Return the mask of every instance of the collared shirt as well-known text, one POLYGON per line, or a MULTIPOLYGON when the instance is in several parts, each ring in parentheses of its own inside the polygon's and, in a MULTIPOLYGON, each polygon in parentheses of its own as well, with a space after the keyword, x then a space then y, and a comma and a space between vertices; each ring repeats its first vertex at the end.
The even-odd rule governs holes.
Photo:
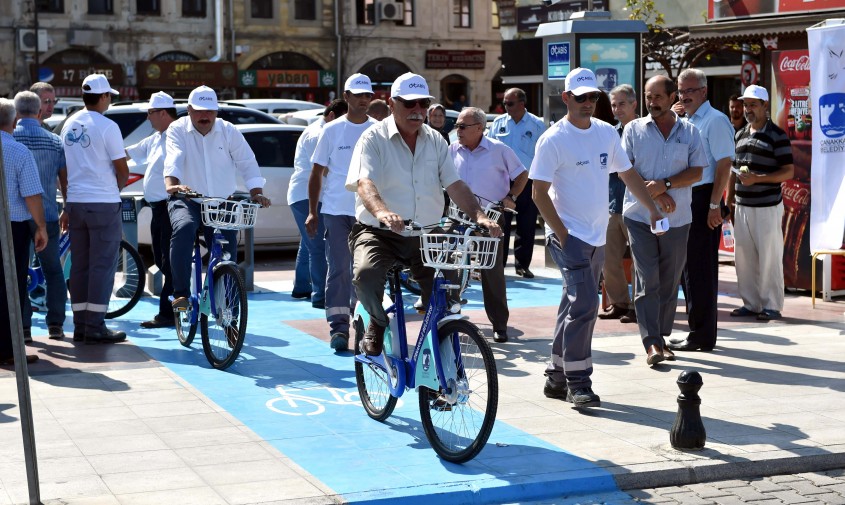
POLYGON ((513 150, 498 140, 482 137, 478 146, 473 151, 456 141, 450 145, 450 154, 460 177, 469 187, 474 194, 482 198, 479 203, 483 208, 490 202, 498 202, 505 198, 510 192, 510 183, 526 169, 517 157, 513 150))
POLYGON ((308 199, 308 184, 312 172, 313 166, 311 159, 323 128, 326 124, 325 119, 321 118, 307 127, 300 136, 297 142, 294 160, 294 171, 288 186, 287 198, 288 206, 296 202, 308 199))
POLYGON ((524 167, 530 167, 534 157, 536 144, 539 138, 546 129, 542 119, 526 111, 520 122, 514 121, 508 113, 497 116, 487 134, 488 138, 493 138, 502 142, 513 150, 519 158, 524 167))
POLYGON ((50 222, 58 221, 57 185, 58 173, 66 167, 64 151, 59 136, 43 128, 37 119, 31 118, 21 118, 18 123, 13 133, 14 138, 29 149, 35 160, 38 169, 40 182, 43 189, 42 200, 45 216, 45 221, 50 222))
MULTIPOLYGON (((669 136, 665 139, 651 115, 630 121, 623 132, 622 144, 633 166, 644 180, 662 181, 691 167, 704 167, 708 163, 698 130, 691 122, 681 120, 677 116, 669 136)), ((668 218, 670 227, 678 227, 692 223, 691 205, 692 187, 671 188, 666 192, 676 203, 675 211, 664 215, 668 218)), ((643 223, 650 224, 650 214, 648 208, 642 205, 627 188, 623 213, 624 217, 643 223)))
MULTIPOLYGON (((782 167, 793 163, 791 143, 786 133, 769 119, 761 129, 752 133, 748 124, 736 134, 736 158, 733 165, 738 169, 743 166, 747 166, 751 172, 763 174, 770 174, 778 171, 782 167)), ((782 194, 781 183, 761 183, 745 186, 737 179, 735 187, 736 205, 752 207, 766 207, 778 205, 782 200, 782 194)))
POLYGON ((32 218, 25 201, 26 197, 42 194, 42 188, 39 180, 38 169, 34 157, 24 145, 16 141, 12 135, 4 131, 0 131, 0 139, 2 146, 6 188, 11 222, 23 222, 32 218))
POLYGON ((704 168, 701 180, 693 184, 693 187, 705 184, 712 184, 714 180, 717 160, 728 158, 733 160, 735 156, 734 137, 735 131, 727 116, 710 105, 709 101, 705 101, 696 111, 696 113, 685 118, 695 125, 699 132, 708 163, 704 168))
POLYGON ((145 200, 150 203, 164 201, 167 197, 163 172, 164 166, 166 133, 155 131, 154 133, 132 146, 126 148, 127 154, 137 163, 147 163, 143 183, 145 200))
MULTIPOLYGON (((610 173, 628 171, 631 165, 620 143, 618 135, 613 127, 604 121, 592 117, 590 128, 584 129, 573 126, 565 116, 545 132, 538 142, 536 155, 529 174, 530 179, 551 183, 549 194, 559 217, 571 235, 595 247, 603 246, 606 241, 606 234, 609 218, 605 199, 610 173)), ((551 235, 552 229, 546 224, 546 236, 551 235)))
POLYGON ((164 175, 178 178, 181 183, 206 196, 215 197, 227 197, 237 190, 237 180, 235 176, 240 175, 247 189, 263 188, 267 181, 262 176, 254 154, 244 137, 232 124, 217 117, 211 130, 204 136, 195 129, 188 115, 172 122, 166 133, 166 153, 164 165, 164 175))
POLYGON ((427 125, 422 125, 418 133, 415 149, 413 154, 400 135, 393 116, 389 116, 364 132, 355 147, 346 182, 346 189, 356 192, 356 219, 364 224, 379 227, 379 221, 366 209, 362 200, 357 194, 358 180, 365 178, 372 180, 388 209, 406 219, 411 219, 423 225, 438 223, 442 216, 444 204, 443 189, 460 180, 449 152, 448 144, 439 133, 427 125))

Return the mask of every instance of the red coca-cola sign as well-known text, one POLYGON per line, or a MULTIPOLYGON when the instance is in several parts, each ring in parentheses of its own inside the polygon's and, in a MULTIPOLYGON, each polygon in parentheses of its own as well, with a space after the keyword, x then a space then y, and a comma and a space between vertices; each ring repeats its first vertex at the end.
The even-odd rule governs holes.
POLYGON ((808 184, 804 184, 794 180, 789 180, 782 183, 782 191, 784 203, 786 205, 795 208, 803 208, 809 206, 810 202, 810 188, 808 184))
POLYGON ((782 55, 782 58, 780 62, 780 72, 809 72, 810 66, 810 60, 808 55, 803 55, 796 58, 791 58, 787 55, 782 55))

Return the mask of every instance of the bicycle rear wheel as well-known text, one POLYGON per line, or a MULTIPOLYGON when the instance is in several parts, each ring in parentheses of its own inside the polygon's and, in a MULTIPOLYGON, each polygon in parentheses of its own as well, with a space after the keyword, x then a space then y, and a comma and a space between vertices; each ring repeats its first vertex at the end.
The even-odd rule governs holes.
MULTIPOLYGON (((381 422, 387 419, 392 413, 395 408, 398 399, 390 394, 388 383, 389 379, 387 370, 376 362, 363 363, 355 359, 355 366, 356 381, 361 401, 369 417, 381 422)), ((356 356, 361 354, 360 344, 365 331, 361 317, 357 317, 353 322, 355 337, 354 352, 356 356)))
POLYGON ((109 319, 115 318, 125 314, 133 308, 139 301, 144 291, 146 269, 140 255, 134 247, 124 240, 121 240, 115 273, 113 289, 105 317, 109 319))
POLYGON ((419 387, 419 403, 422 424, 426 435, 434 450, 441 458, 454 463, 463 463, 473 458, 482 450, 490 435, 495 421, 498 401, 498 385, 495 361, 489 346, 476 326, 464 319, 447 322, 439 331, 442 346, 454 346, 455 342, 459 343, 460 354, 456 359, 456 363, 443 365, 457 368, 457 384, 449 384, 453 392, 449 395, 423 387, 419 387))
POLYGON ((216 267, 213 274, 214 305, 210 307, 210 316, 203 313, 200 319, 203 349, 206 356, 212 367, 222 370, 227 368, 235 362, 244 343, 247 325, 247 296, 244 282, 239 269, 235 264, 225 263, 216 267))

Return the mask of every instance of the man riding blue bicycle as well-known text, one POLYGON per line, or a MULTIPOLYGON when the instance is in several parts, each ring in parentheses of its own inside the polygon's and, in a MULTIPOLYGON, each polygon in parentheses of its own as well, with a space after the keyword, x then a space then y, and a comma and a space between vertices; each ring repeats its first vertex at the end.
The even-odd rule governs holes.
POLYGON ((457 204, 495 237, 502 235, 499 226, 488 218, 465 183, 460 180, 448 150, 448 145, 441 135, 424 123, 426 111, 432 100, 426 80, 418 75, 406 72, 393 83, 389 103, 392 114, 366 131, 356 144, 346 182, 346 189, 356 192, 356 222, 349 236, 349 244, 353 254, 353 281, 359 301, 371 318, 361 344, 363 352, 372 356, 381 354, 384 335, 388 320, 382 305, 386 273, 395 262, 399 261, 410 266, 421 287, 425 306, 432 289, 434 271, 422 265, 419 237, 404 231, 404 220, 412 220, 423 225, 439 223, 444 205, 443 188, 457 204))

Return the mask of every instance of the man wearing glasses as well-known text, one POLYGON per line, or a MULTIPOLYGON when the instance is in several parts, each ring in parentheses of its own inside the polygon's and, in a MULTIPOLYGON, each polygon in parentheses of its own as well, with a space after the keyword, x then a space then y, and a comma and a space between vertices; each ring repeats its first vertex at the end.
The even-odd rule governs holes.
POLYGON ((646 182, 649 195, 645 198, 632 193, 630 186, 626 194, 622 217, 628 230, 637 279, 635 298, 635 307, 640 335, 647 354, 647 364, 651 366, 663 361, 674 359, 674 354, 666 346, 665 338, 671 335, 677 306, 678 286, 686 260, 686 249, 692 214, 691 207, 692 193, 691 186, 700 179, 707 160, 699 133, 691 122, 680 120, 671 107, 676 95, 673 82, 667 76, 654 76, 645 84, 645 103, 650 115, 630 121, 623 133, 622 144, 635 169, 646 182), (662 232, 648 228, 653 203, 668 221, 669 229, 662 232))
POLYGON ((466 184, 460 180, 449 152, 447 143, 438 132, 424 123, 427 109, 433 99, 426 82, 420 75, 405 73, 392 83, 390 103, 391 115, 364 133, 356 145, 346 181, 346 189, 355 192, 355 213, 357 220, 349 237, 349 245, 354 257, 353 281, 359 301, 372 318, 360 346, 367 355, 381 354, 385 327, 389 323, 382 304, 387 270, 397 261, 409 265, 422 290, 423 303, 427 305, 433 284, 433 270, 423 266, 419 251, 420 243, 418 236, 404 231, 403 220, 409 219, 424 225, 439 223, 444 205, 443 187, 457 205, 489 230, 492 237, 502 236, 500 227, 486 216, 466 184))
POLYGON ((126 148, 127 156, 137 163, 147 163, 143 183, 145 200, 151 208, 152 215, 150 228, 154 263, 163 276, 163 284, 161 289, 158 314, 148 321, 139 324, 144 328, 156 328, 174 326, 174 316, 169 297, 173 294, 170 263, 170 249, 172 229, 167 208, 167 193, 165 187, 163 171, 165 154, 166 129, 178 118, 172 97, 162 91, 152 94, 149 103, 141 109, 146 110, 148 119, 154 130, 153 134, 132 146, 126 148))
POLYGON ((594 73, 590 69, 576 68, 566 76, 562 96, 568 113, 540 137, 529 177, 534 180, 532 196, 546 224, 546 241, 551 256, 562 272, 563 292, 557 316, 551 358, 546 370, 545 396, 573 403, 573 408, 600 407, 600 398, 592 390, 591 342, 599 304, 596 294, 604 256, 604 246, 608 220, 607 199, 610 173, 618 173, 630 192, 643 200, 652 224, 660 217, 640 176, 634 171, 620 144, 618 135, 613 126, 592 117, 600 94, 594 73))
POLYGON ((325 126, 315 147, 310 161, 313 165, 308 187, 309 203, 309 214, 305 222, 307 233, 313 237, 317 231, 320 219, 325 227, 325 247, 328 266, 326 281, 325 311, 330 328, 330 347, 338 352, 348 350, 350 315, 356 301, 352 284, 352 257, 348 243, 350 232, 355 222, 355 195, 345 189, 345 185, 354 147, 365 130, 379 122, 367 115, 367 109, 374 95, 370 79, 365 74, 355 73, 346 80, 344 88, 344 99, 348 105, 348 112, 325 126), (325 187, 322 181, 326 173, 325 187), (318 210, 320 202, 323 206, 318 210))
MULTIPOLYGON (((542 120, 526 110, 526 93, 518 88, 509 88, 504 95, 503 104, 507 113, 497 117, 486 135, 503 143, 512 149, 525 167, 530 167, 534 158, 536 142, 545 130, 545 126, 542 120)), ((531 197, 533 181, 529 180, 523 191, 511 191, 516 197, 516 227, 514 241, 514 263, 516 274, 526 278, 535 277, 529 268, 533 255, 535 233, 538 211, 531 197)), ((511 225, 511 216, 505 216, 503 231, 503 262, 507 262, 511 225)))
POLYGON ((55 95, 55 90, 51 84, 44 82, 36 82, 31 86, 29 91, 33 92, 39 96, 41 103, 39 117, 40 124, 45 129, 52 132, 53 131, 44 121, 53 115, 54 108, 58 101, 55 95))
MULTIPOLYGON (((450 153, 461 180, 465 182, 473 193, 481 199, 481 205, 501 201, 506 208, 515 209, 515 196, 522 193, 528 179, 527 171, 511 148, 495 139, 485 138, 484 133, 486 115, 483 110, 475 107, 466 107, 460 114, 456 123, 458 141, 450 145, 450 153)), ((481 282, 485 311, 493 327, 493 340, 499 343, 508 342, 507 327, 509 317, 504 270, 504 247, 500 241, 496 264, 490 269, 481 270, 481 282)), ((503 211, 500 223, 509 221, 511 216, 503 211)))

